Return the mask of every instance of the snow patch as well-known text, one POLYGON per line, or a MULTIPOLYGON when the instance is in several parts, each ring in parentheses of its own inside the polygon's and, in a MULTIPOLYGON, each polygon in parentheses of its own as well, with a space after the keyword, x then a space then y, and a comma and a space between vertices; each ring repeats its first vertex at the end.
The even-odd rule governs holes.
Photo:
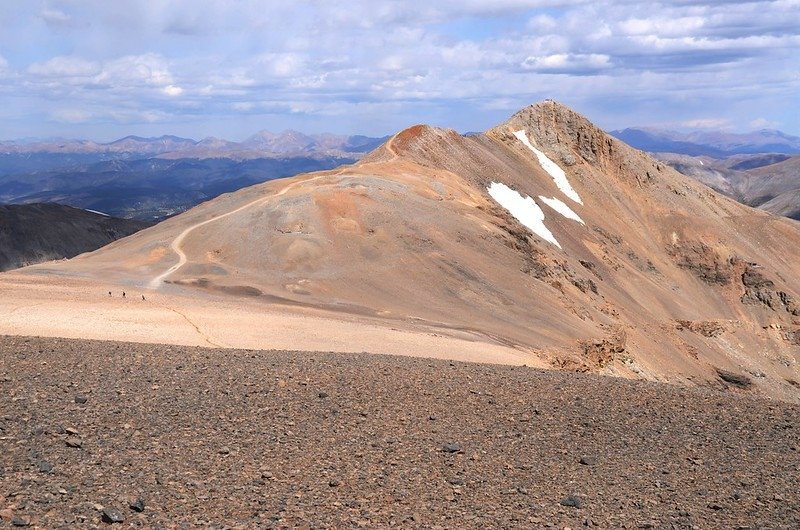
POLYGON ((564 171, 557 164, 547 157, 544 153, 533 146, 524 130, 514 132, 515 136, 536 155, 540 165, 553 179, 558 188, 568 197, 574 201, 582 205, 582 200, 578 194, 570 184, 564 171))
POLYGON ((508 211, 523 225, 532 231, 536 235, 560 248, 562 248, 552 233, 544 224, 545 214, 532 198, 528 196, 524 197, 516 191, 501 183, 493 182, 487 189, 491 197, 499 204, 508 211))
POLYGON ((704 165, 703 166, 705 165, 703 161, 704 160, 699 160, 700 165, 704 165))
POLYGON ((111 217, 107 214, 99 211, 88 209, 83 209, 86 211, 92 213, 98 214, 102 216, 109 217, 111 217))
POLYGON ((585 225, 585 223, 578 214, 575 213, 567 204, 556 198, 549 198, 542 196, 538 196, 539 199, 560 214, 569 219, 571 219, 585 225))

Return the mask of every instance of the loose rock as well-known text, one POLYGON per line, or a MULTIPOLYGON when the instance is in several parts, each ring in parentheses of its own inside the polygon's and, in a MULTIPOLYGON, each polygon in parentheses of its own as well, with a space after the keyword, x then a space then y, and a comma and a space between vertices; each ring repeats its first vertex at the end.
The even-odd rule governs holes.
POLYGON ((103 522, 110 524, 120 523, 124 522, 125 519, 123 515, 119 510, 112 508, 104 508, 102 511, 102 518, 103 522))
POLYGON ((82 446, 82 440, 79 438, 75 436, 70 436, 66 438, 65 442, 68 447, 77 448, 81 448, 82 446))
POLYGON ((580 497, 571 495, 564 498, 560 501, 561 506, 573 507, 579 509, 583 508, 584 502, 580 497))
POLYGON ((145 504, 143 499, 139 498, 134 501, 130 503, 129 504, 129 508, 134 511, 137 512, 143 512, 145 509, 145 504))
POLYGON ((443 446, 442 451, 448 453, 457 453, 461 451, 461 446, 457 443, 448 443, 443 446))

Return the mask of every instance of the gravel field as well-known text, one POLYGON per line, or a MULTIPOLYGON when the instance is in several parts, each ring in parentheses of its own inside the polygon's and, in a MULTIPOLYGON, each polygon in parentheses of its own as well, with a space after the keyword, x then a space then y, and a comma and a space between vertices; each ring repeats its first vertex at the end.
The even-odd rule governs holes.
POLYGON ((643 528, 800 529, 800 406, 750 397, 742 390, 723 392, 527 368, 360 354, 236 350, 9 336, 0 337, 0 527, 48 528, 387 528, 643 528))

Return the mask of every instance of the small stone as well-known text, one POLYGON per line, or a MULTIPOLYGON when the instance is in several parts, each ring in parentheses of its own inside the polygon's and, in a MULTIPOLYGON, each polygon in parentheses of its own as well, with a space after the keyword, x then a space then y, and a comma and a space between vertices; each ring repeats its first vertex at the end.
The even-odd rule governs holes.
POLYGON ((88 399, 88 397, 84 395, 76 395, 74 398, 75 403, 82 404, 83 404, 87 403, 88 399))
POLYGON ((563 506, 576 508, 580 509, 584 506, 584 502, 580 497, 571 495, 562 499, 559 503, 563 506))
POLYGON ((594 457, 588 456, 582 456, 579 461, 581 465, 592 466, 596 464, 598 460, 594 457))
POLYGON ((129 508, 134 511, 140 513, 144 511, 145 509, 145 504, 143 499, 139 498, 134 501, 129 503, 129 508))
POLYGON ((53 465, 52 464, 48 462, 43 460, 38 463, 38 470, 42 473, 52 473, 53 469, 53 465))
POLYGON ((329 397, 327 396, 329 395, 325 392, 319 392, 318 395, 319 398, 322 399, 329 397))
POLYGON ((231 453, 231 452, 230 448, 226 447, 223 447, 217 452, 222 455, 227 455, 231 453))
POLYGON ((65 442, 68 447, 77 448, 81 448, 82 446, 82 440, 79 438, 75 436, 70 436, 66 438, 65 442))
POLYGON ((80 433, 75 428, 69 427, 65 429, 64 428, 64 432, 69 435, 77 435, 80 433))
POLYGON ((447 443, 442 447, 442 451, 450 454, 455 453, 461 452, 462 449, 458 443, 447 443))
POLYGON ((123 514, 119 510, 112 508, 106 508, 102 510, 102 521, 109 524, 121 523, 125 521, 123 514))
POLYGON ((449 483, 454 486, 462 486, 466 485, 466 481, 464 479, 457 477, 455 477, 448 480, 449 483))
POLYGON ((337 487, 340 485, 340 481, 339 481, 335 479, 331 479, 329 482, 329 486, 332 487, 337 487))
POLYGON ((16 516, 11 519, 11 522, 12 526, 17 527, 26 527, 30 526, 30 520, 26 518, 16 516))

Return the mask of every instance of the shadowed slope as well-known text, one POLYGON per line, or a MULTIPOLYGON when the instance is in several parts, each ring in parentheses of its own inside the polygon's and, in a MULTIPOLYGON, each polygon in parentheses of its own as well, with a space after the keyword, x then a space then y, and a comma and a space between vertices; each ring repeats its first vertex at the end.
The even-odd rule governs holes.
POLYGON ((13 205, 0 206, 0 271, 9 270, 40 262, 73 257, 81 253, 95 250, 115 240, 129 235, 149 226, 150 223, 134 220, 114 218, 103 214, 53 203, 13 205))

